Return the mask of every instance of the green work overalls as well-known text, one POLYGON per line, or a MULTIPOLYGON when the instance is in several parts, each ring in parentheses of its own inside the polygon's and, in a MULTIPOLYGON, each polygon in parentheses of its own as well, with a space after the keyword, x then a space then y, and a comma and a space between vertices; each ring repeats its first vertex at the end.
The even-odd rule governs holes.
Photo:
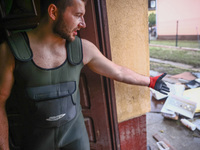
POLYGON ((83 57, 81 40, 77 36, 74 42, 66 44, 67 54, 67 58, 65 62, 57 68, 47 69, 42 68, 36 65, 33 60, 33 55, 29 44, 28 35, 24 32, 22 33, 17 33, 8 38, 8 43, 15 58, 15 67, 14 74, 15 82, 10 97, 7 101, 6 107, 8 116, 9 126, 9 139, 10 149, 29 150, 89 150, 89 142, 87 132, 85 126, 80 104, 79 83, 80 73, 83 66, 82 57, 83 57))

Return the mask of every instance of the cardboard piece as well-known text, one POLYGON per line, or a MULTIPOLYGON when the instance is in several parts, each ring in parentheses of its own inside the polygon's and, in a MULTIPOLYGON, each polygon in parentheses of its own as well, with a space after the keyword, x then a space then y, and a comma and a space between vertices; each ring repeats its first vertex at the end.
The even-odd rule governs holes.
POLYGON ((172 76, 170 78, 182 79, 190 81, 193 80, 197 79, 196 78, 192 73, 188 72, 183 72, 183 73, 172 76))

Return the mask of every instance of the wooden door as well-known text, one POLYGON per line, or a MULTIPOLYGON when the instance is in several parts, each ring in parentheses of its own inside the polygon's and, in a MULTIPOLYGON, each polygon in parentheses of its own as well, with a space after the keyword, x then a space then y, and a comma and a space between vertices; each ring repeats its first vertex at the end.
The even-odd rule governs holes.
MULTIPOLYGON (((81 98, 81 104, 83 109, 83 113, 85 118, 85 122, 88 132, 91 146, 91 150, 111 150, 118 149, 117 145, 118 141, 117 126, 116 116, 115 101, 113 89, 114 89, 113 82, 106 78, 96 74, 92 72, 85 66, 81 74, 80 84, 81 98)), ((107 28, 107 23, 105 1, 89 0, 86 6, 86 10, 85 19, 87 28, 80 31, 80 37, 84 38, 94 43, 100 50, 103 54, 110 58, 109 35, 104 31, 108 30, 107 28)))
MULTIPOLYGON (((120 149, 119 143, 118 126, 116 114, 116 106, 115 102, 113 81, 92 72, 86 67, 83 68, 80 79, 81 104, 83 109, 83 112, 91 146, 91 150, 115 150, 120 149)), ((109 40, 107 19, 106 8, 106 0, 88 0, 86 7, 86 13, 85 17, 87 28, 80 31, 80 36, 94 43, 106 57, 111 58, 109 40)), ((6 14, 5 9, 5 0, 0 0, 0 15, 1 13, 0 33, 6 33, 7 36, 16 30, 23 30, 29 28, 35 27, 37 25, 39 18, 39 0, 30 0, 31 4, 32 4, 31 11, 23 11, 18 14, 17 15, 14 11, 9 14, 6 14)), ((19 2, 22 0, 14 0, 14 4, 13 9, 17 9, 17 1, 19 2)), ((4 41, 3 35, 0 39, 0 43, 3 39, 4 41)))

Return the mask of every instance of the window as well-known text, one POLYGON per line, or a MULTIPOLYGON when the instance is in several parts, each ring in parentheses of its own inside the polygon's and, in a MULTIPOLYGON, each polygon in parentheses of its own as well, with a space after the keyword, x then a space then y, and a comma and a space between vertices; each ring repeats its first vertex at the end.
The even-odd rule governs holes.
POLYGON ((155 0, 151 0, 150 3, 150 8, 155 8, 156 7, 156 3, 155 0))
POLYGON ((148 6, 149 10, 155 10, 156 8, 156 0, 148 0, 148 6))

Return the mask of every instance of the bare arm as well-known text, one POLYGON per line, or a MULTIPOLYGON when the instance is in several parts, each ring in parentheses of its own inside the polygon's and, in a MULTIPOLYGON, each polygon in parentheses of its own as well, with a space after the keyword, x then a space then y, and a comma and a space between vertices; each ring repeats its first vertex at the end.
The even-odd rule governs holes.
POLYGON ((150 82, 150 78, 146 76, 141 75, 125 67, 123 67, 114 63, 103 56, 96 46, 90 42, 86 40, 82 40, 83 46, 83 60, 84 64, 87 64, 90 69, 97 73, 115 80, 118 81, 130 84, 139 85, 148 86, 150 82))
POLYGON ((6 101, 10 94, 10 90, 11 91, 14 79, 13 74, 14 64, 14 60, 13 56, 10 51, 8 46, 6 43, 2 43, 4 44, 0 45, 0 150, 9 150, 8 135, 8 124, 7 117, 6 113, 5 108, 6 101))

